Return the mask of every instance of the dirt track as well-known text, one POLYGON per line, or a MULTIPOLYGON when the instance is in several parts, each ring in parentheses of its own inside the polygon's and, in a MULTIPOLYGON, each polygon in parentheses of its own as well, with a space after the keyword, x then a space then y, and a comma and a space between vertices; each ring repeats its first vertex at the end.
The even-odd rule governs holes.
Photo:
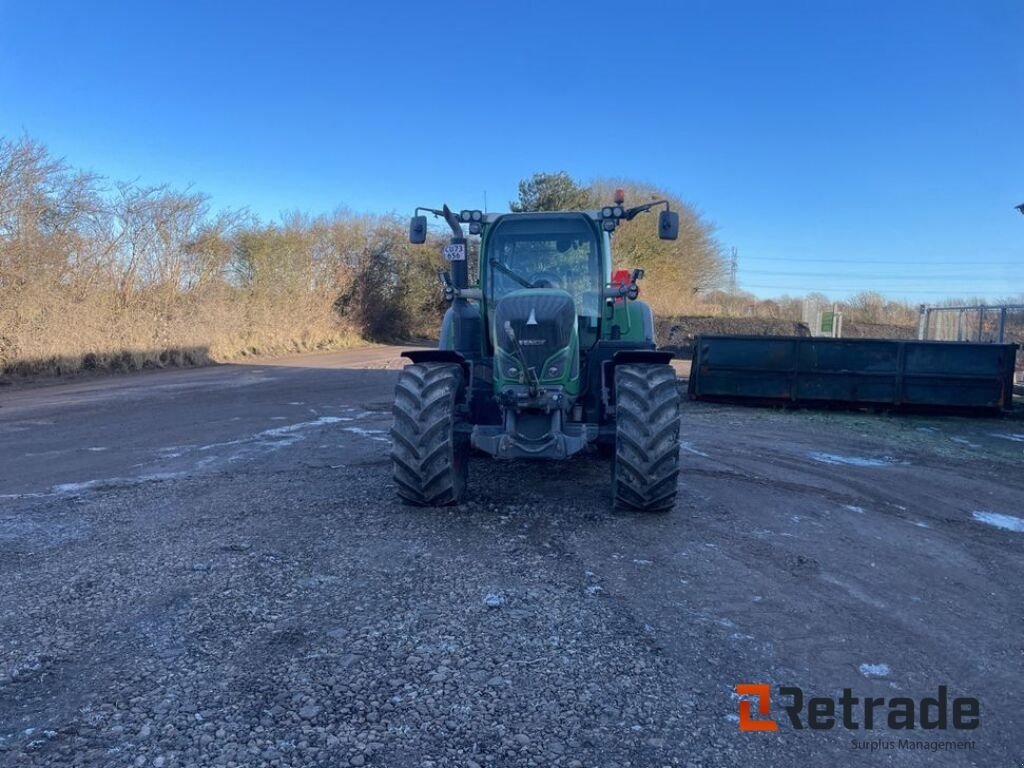
POLYGON ((566 464, 509 464, 480 459, 471 465, 471 503, 453 510, 422 511, 394 503, 387 460, 390 393, 399 361, 389 349, 298 357, 280 361, 0 391, 0 765, 141 765, 595 766, 702 765, 1016 765, 1024 756, 1019 716, 1024 688, 1024 533, 992 525, 1024 518, 1024 424, 1019 421, 774 411, 685 403, 681 499, 672 515, 639 517, 609 510, 609 465, 590 455, 566 464), (939 686, 980 699, 982 727, 973 732, 793 731, 776 705, 777 733, 738 733, 734 690, 742 682, 801 686, 809 695, 930 696, 939 686), (914 740, 974 739, 974 749, 959 752, 857 751, 851 741, 908 737, 914 740))

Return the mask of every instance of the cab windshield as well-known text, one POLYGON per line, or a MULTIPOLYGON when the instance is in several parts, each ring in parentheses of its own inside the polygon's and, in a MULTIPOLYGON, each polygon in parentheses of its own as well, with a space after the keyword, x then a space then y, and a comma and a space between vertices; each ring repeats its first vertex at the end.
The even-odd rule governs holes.
POLYGON ((600 305, 600 252, 596 232, 586 217, 581 214, 569 214, 564 216, 538 215, 502 219, 493 226, 486 243, 487 280, 485 290, 490 301, 496 301, 509 292, 529 287, 563 289, 571 295, 575 303, 577 315, 597 318, 600 305))

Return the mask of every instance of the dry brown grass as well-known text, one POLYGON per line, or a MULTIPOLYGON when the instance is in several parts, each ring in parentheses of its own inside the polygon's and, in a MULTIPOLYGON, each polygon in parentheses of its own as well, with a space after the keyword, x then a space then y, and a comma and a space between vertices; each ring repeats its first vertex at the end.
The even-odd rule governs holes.
POLYGON ((44 296, 34 295, 12 307, 9 302, 0 312, 3 346, 0 350, 0 374, 9 377, 29 377, 72 374, 83 371, 127 372, 146 369, 203 365, 249 357, 348 347, 363 343, 362 337, 339 319, 330 301, 272 304, 221 293, 200 298, 187 296, 168 311, 143 300, 130 308, 121 307, 110 294, 99 290, 72 297, 61 291, 44 296))

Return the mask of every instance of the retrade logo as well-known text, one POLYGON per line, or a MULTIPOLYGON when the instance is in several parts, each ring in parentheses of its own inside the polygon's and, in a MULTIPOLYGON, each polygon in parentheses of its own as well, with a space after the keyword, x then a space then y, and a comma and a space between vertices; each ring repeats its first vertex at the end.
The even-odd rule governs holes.
MULTIPOLYGON (((778 686, 777 694, 782 698, 781 707, 793 729, 827 730, 837 728, 852 730, 884 728, 894 731, 931 730, 974 730, 980 726, 980 701, 974 697, 950 697, 947 686, 940 684, 935 695, 917 699, 901 696, 891 698, 855 696, 851 688, 845 688, 838 699, 828 696, 806 697, 803 689, 795 686, 778 686)), ((738 709, 739 731, 779 731, 779 723, 771 718, 771 685, 760 684, 737 684, 736 693, 740 698, 738 709), (751 712, 756 698, 756 713, 751 712)))
MULTIPOLYGON (((768 719, 756 720, 751 717, 751 699, 740 699, 739 704, 739 727, 741 731, 778 731, 778 725, 774 720, 768 719)), ((737 696, 756 696, 758 704, 758 714, 765 717, 770 716, 770 686, 766 684, 738 684, 736 688, 737 696)))

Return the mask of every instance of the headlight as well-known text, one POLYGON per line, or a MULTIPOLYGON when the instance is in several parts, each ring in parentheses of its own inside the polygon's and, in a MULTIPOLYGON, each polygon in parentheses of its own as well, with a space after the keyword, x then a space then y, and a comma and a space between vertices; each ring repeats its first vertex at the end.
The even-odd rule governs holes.
POLYGON ((565 373, 569 359, 568 351, 564 351, 552 359, 548 361, 545 365, 541 373, 541 380, 553 380, 560 379, 565 373))
POLYGON ((502 354, 497 362, 503 379, 519 382, 523 380, 523 372, 518 361, 513 357, 502 354))

